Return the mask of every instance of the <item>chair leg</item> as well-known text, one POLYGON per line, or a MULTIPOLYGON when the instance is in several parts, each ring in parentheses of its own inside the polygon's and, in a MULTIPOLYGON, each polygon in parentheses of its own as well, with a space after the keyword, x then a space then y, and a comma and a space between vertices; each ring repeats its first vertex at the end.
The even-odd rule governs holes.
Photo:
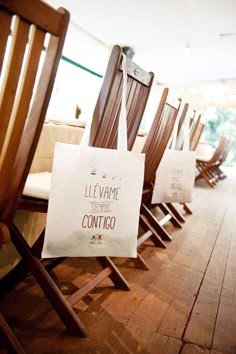
POLYGON ((38 258, 33 255, 29 246, 15 225, 11 224, 10 228, 12 240, 17 250, 32 273, 43 291, 50 302, 55 309, 61 319, 70 332, 81 337, 87 337, 87 331, 82 323, 70 305, 66 300, 61 292, 55 283, 45 269, 38 258))
POLYGON ((130 290, 129 284, 128 283, 119 271, 115 265, 110 258, 111 257, 95 257, 104 269, 108 267, 112 270, 111 274, 109 276, 116 288, 122 289, 125 290, 130 290))
POLYGON ((6 339, 8 345, 9 345, 11 352, 13 352, 17 354, 25 354, 25 353, 22 347, 18 341, 15 335, 11 329, 1 313, 0 314, 0 333, 1 331, 5 339, 6 339))
POLYGON ((132 261, 136 267, 141 269, 148 270, 150 269, 148 265, 144 259, 140 254, 141 253, 137 253, 137 258, 131 258, 132 261))
POLYGON ((204 178, 205 180, 211 188, 214 188, 214 185, 209 178, 208 173, 207 175, 208 165, 203 165, 199 163, 197 163, 196 166, 199 172, 199 174, 195 177, 195 181, 197 181, 199 179, 204 178))
MULTIPOLYGON (((153 227, 148 221, 144 215, 140 214, 140 218, 139 221, 140 225, 143 229, 145 232, 143 235, 138 238, 138 248, 143 243, 149 238, 150 238, 156 247, 166 248, 165 244, 164 243, 160 237, 156 232, 156 231, 153 227)), ((139 268, 146 270, 150 270, 148 265, 141 255, 137 251, 137 258, 130 258, 136 267, 139 268)))
POLYGON ((223 179, 227 178, 227 177, 223 171, 221 170, 219 166, 215 167, 217 168, 217 172, 219 176, 219 179, 223 179))
MULTIPOLYGON (((173 226, 180 228, 182 228, 182 226, 180 222, 172 212, 168 206, 162 203, 160 204, 158 204, 158 206, 162 211, 165 215, 170 215, 171 217, 169 221, 173 224, 173 226)), ((178 212, 175 208, 176 212, 177 214, 178 212)), ((172 210, 174 208, 173 206, 172 210)))
POLYGON ((143 244, 149 237, 155 246, 156 247, 166 248, 166 246, 161 237, 159 236, 154 228, 149 222, 146 217, 142 214, 140 214, 139 223, 142 228, 145 232, 143 235, 138 238, 138 247, 143 244))
POLYGON ((142 214, 146 217, 148 221, 152 226, 155 230, 158 235, 160 235, 163 240, 171 241, 172 239, 168 232, 162 227, 158 221, 151 212, 145 204, 142 204, 141 209, 141 214, 142 214))
POLYGON ((202 176, 210 187, 213 188, 214 188, 214 184, 210 181, 208 176, 207 173, 202 171, 201 176, 202 174, 202 176))
POLYGON ((186 203, 182 203, 183 208, 187 214, 191 215, 194 213, 192 211, 186 203))
POLYGON ((170 210, 172 214, 176 217, 179 222, 185 223, 185 219, 181 213, 176 209, 172 203, 165 203, 170 210))
POLYGON ((96 275, 90 280, 76 291, 70 296, 69 296, 67 300, 70 305, 72 306, 82 299, 84 297, 98 285, 105 279, 109 276, 116 288, 122 289, 125 290, 130 290, 129 284, 127 282, 109 257, 96 257, 96 258, 101 265, 103 269, 101 272, 96 275))

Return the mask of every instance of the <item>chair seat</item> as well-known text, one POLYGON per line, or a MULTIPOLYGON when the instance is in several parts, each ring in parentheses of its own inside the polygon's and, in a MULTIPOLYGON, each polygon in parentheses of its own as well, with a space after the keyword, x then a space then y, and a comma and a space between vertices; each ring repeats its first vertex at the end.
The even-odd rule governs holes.
POLYGON ((205 155, 200 155, 195 158, 199 161, 205 162, 209 162, 211 160, 212 156, 211 154, 211 156, 205 155))
POLYGON ((34 197, 35 198, 44 199, 48 200, 49 198, 50 189, 51 183, 51 179, 52 173, 50 172, 42 172, 38 173, 30 173, 27 178, 25 186, 23 193, 24 196, 34 197))

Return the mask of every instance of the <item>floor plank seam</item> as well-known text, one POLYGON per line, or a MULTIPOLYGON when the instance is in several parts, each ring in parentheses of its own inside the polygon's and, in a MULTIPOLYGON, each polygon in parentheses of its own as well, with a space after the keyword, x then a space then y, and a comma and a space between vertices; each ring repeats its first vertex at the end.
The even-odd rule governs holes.
MULTIPOLYGON (((214 244, 214 245, 211 252, 205 269, 203 275, 202 279, 199 285, 197 293, 192 305, 192 307, 187 320, 186 323, 181 339, 184 343, 184 339, 186 331, 192 315, 193 310, 198 298, 202 285, 210 263, 212 255, 215 249, 216 244, 220 234, 227 210, 227 208, 226 208, 220 224, 214 244)), ((192 344, 196 344, 198 343, 194 343, 192 344)))
POLYGON ((178 354, 181 354, 183 350, 185 343, 181 340, 182 341, 182 345, 181 346, 178 354))
POLYGON ((190 344, 190 345, 194 345, 204 350, 209 350, 209 352, 212 348, 207 346, 203 346, 199 344, 188 341, 183 340, 182 343, 183 343, 178 354, 182 354, 183 350, 185 345, 190 344))

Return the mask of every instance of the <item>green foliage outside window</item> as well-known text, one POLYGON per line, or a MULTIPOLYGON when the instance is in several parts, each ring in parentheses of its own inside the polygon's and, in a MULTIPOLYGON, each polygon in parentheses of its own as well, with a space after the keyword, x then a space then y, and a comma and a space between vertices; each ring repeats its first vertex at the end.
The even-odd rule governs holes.
POLYGON ((231 166, 236 165, 236 109, 215 108, 217 109, 208 109, 203 116, 206 120, 206 126, 204 130, 202 140, 209 142, 214 149, 215 149, 218 144, 220 138, 223 134, 228 138, 233 139, 233 144, 226 160, 225 165, 231 166))

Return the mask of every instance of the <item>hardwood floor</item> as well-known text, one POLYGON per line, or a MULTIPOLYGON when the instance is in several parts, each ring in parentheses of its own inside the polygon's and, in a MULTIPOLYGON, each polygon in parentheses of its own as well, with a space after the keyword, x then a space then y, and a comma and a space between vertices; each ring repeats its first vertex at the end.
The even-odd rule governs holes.
MULTIPOLYGON (((135 269, 131 261, 117 258, 115 262, 131 286, 131 291, 115 290, 107 279, 92 293, 76 305, 76 309, 89 333, 89 337, 85 339, 73 337, 67 332, 36 284, 31 276, 20 283, 6 296, 0 299, 0 309, 10 323, 26 352, 31 354, 46 353, 56 353, 60 354, 91 353, 101 354, 110 353, 197 354, 236 354, 236 180, 236 173, 231 170, 231 175, 211 190, 202 180, 198 182, 194 192, 194 200, 192 204, 193 215, 187 216, 183 229, 167 228, 173 237, 173 241, 167 243, 167 249, 154 248, 151 243, 143 247, 142 255, 151 267, 149 271, 135 269)), ((54 275, 65 294, 70 294, 73 288, 78 286, 93 274, 99 266, 94 259, 68 259, 54 269, 54 275)))

